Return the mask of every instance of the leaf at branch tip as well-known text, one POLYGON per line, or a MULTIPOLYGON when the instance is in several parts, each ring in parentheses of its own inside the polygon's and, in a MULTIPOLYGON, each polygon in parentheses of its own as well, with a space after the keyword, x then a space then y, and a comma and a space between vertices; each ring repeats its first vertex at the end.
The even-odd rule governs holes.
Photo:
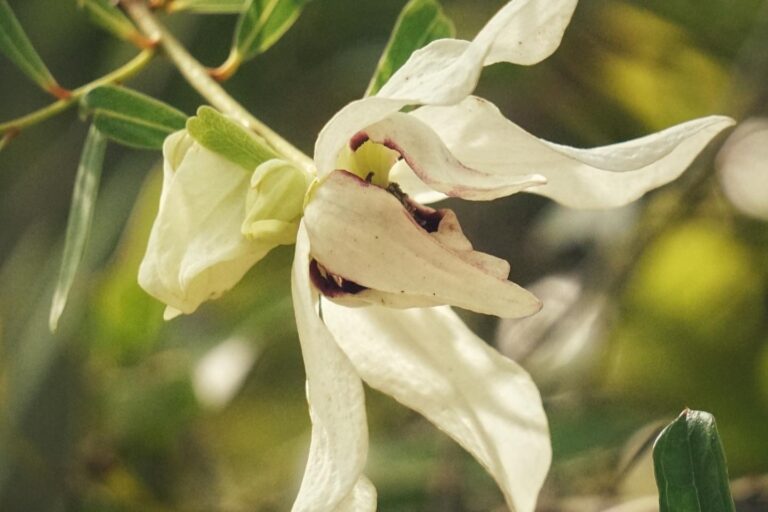
POLYGON ((186 126, 189 133, 199 144, 213 152, 217 153, 247 170, 252 171, 262 163, 278 157, 275 153, 262 138, 210 107, 204 106, 199 108, 196 116, 189 119, 186 126))
POLYGON ((167 4, 166 9, 170 12, 175 12, 184 10, 201 14, 234 14, 243 12, 246 8, 247 4, 247 0, 173 0, 167 4))
POLYGON ((84 252, 93 217, 94 209, 99 186, 107 140, 98 130, 95 126, 91 126, 85 142, 77 172, 68 220, 62 261, 50 312, 49 325, 51 332, 55 332, 84 252))
POLYGON ((130 42, 141 48, 147 48, 153 46, 153 42, 142 35, 128 18, 116 7, 115 3, 110 0, 78 0, 78 6, 86 11, 93 22, 114 35, 119 38, 130 42))
POLYGON ((726 462, 714 417, 706 412, 685 409, 679 417, 665 428, 655 442, 653 454, 655 472, 660 502, 660 512, 735 512, 729 486, 726 462))
POLYGON ((397 21, 393 32, 378 64, 365 95, 374 95, 387 81, 407 60, 413 52, 435 40, 454 36, 455 28, 451 20, 446 16, 437 0, 410 0, 403 9, 397 21))
POLYGON ((59 98, 65 98, 69 96, 69 92, 58 84, 33 46, 6 0, 0 0, 0 50, 30 78, 42 88, 48 92, 59 98))
POLYGON ((242 13, 238 21, 230 54, 225 63, 218 68, 212 71, 212 75, 218 79, 223 80, 232 75, 243 61, 248 60, 267 50, 282 37, 298 18, 304 6, 310 0, 248 0, 247 7, 242 13))
POLYGON ((187 118, 184 113, 160 101, 125 87, 108 85, 98 87, 90 91, 81 101, 83 108, 92 112, 94 125, 105 135, 116 142, 132 147, 146 149, 161 149, 165 138, 172 133, 184 128, 187 118))

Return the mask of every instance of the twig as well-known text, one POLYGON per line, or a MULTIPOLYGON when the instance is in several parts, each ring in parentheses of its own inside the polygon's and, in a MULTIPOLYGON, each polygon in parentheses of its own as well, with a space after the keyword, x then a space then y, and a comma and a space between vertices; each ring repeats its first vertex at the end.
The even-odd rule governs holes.
POLYGON ((308 170, 314 170, 314 161, 254 116, 228 94, 209 74, 208 70, 187 51, 179 42, 158 20, 141 0, 122 0, 122 5, 133 20, 149 38, 157 40, 173 63, 191 86, 213 106, 263 137, 277 152, 308 170))

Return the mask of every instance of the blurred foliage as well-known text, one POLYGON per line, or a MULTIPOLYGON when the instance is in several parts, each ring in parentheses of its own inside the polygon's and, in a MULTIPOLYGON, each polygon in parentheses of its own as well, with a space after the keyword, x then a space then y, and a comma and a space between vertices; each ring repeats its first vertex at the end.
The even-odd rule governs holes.
MULTIPOLYGON (((86 126, 72 111, 22 132, 0 154, 0 510, 17 511, 273 511, 287 510, 300 479, 309 439, 302 366, 288 291, 291 248, 278 250, 255 267, 235 290, 191 316, 163 323, 162 306, 137 287, 136 274, 157 205, 160 181, 159 153, 109 146, 88 249, 57 334, 47 332, 47 318, 60 257, 69 199, 86 126), (245 340, 258 356, 241 389, 220 409, 203 405, 195 393, 195 367, 210 349, 231 338, 245 340)), ((652 473, 646 471, 643 428, 688 406, 716 414, 732 476, 768 472, 768 314, 768 225, 738 216, 718 191, 708 153, 678 182, 650 196, 620 239, 597 243, 592 239, 545 248, 535 227, 551 206, 539 197, 520 196, 483 204, 451 203, 476 247, 511 261, 514 281, 526 284, 558 270, 582 274, 592 292, 607 294, 606 329, 589 376, 565 391, 545 392, 555 451, 554 467, 541 501, 542 510, 593 510, 653 490, 652 473), (597 503, 574 505, 570 498, 588 493, 600 497, 597 503)), ((599 145, 633 137, 694 117, 720 112, 740 118, 767 112, 768 6, 761 0, 593 0, 581 2, 559 52, 534 68, 497 65, 486 70, 478 91, 525 128, 548 139, 579 146, 599 145)), ((369 2, 327 0, 308 3, 297 23, 270 51, 243 66, 225 86, 264 121, 309 153, 322 124, 346 103, 363 95, 404 0, 369 2)), ((368 473, 379 489, 381 511, 461 511, 502 510, 500 493, 479 466, 421 418, 373 391, 368 394, 372 448, 368 473)), ((126 62, 137 50, 96 28, 72 1, 19 0, 10 2, 36 49, 64 87, 74 88, 126 62)), ((215 66, 226 59, 236 19, 233 15, 202 16, 182 11, 165 20, 203 63, 215 66)), ((192 114, 202 102, 164 58, 158 58, 128 85, 192 114)), ((51 101, 5 60, 0 61, 0 120, 22 115, 51 101)), ((503 1, 444 0, 443 5, 461 37, 471 37, 503 1)), ((467 316, 472 326, 491 340, 494 319, 467 316)))

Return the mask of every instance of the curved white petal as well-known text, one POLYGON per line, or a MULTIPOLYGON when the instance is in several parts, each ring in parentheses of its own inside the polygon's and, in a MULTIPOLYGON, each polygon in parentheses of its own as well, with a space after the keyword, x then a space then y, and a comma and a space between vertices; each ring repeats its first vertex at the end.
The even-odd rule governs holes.
MULTIPOLYGON (((423 107, 410 114, 427 124, 440 138, 454 156, 466 166, 483 171, 494 177, 488 180, 488 190, 482 194, 474 193, 483 186, 478 183, 476 174, 456 175, 453 184, 459 196, 471 199, 491 199, 507 195, 504 180, 514 185, 523 176, 532 173, 544 175, 547 184, 524 190, 551 198, 565 205, 578 208, 608 208, 624 205, 638 198, 648 191, 674 180, 682 173, 703 148, 722 130, 734 124, 732 119, 722 116, 711 116, 686 122, 647 136, 621 143, 590 149, 579 149, 552 143, 535 137, 504 117, 492 103, 477 97, 469 97, 457 105, 446 107, 423 107), (464 193, 460 186, 468 182, 473 188, 464 193)), ((379 137, 387 138, 383 132, 379 137)))
POLYGON ((375 488, 371 482, 365 477, 361 476, 351 492, 339 505, 334 512, 374 512, 377 507, 377 493, 375 488))
POLYGON ((370 386, 392 396, 405 405, 419 412, 470 452, 493 477, 501 488, 510 508, 518 512, 532 512, 551 460, 551 451, 547 423, 538 390, 526 372, 512 361, 502 356, 471 332, 449 307, 405 310, 393 310, 375 306, 351 309, 323 301, 324 318, 328 327, 361 376, 370 386))
POLYGON ((459 225, 447 211, 439 212, 443 216, 437 232, 430 233, 416 223, 397 198, 388 192, 344 171, 335 171, 317 188, 305 211, 304 221, 311 241, 312 256, 329 272, 365 287, 390 294, 410 295, 444 304, 450 304, 478 312, 505 317, 517 317, 531 315, 540 309, 540 302, 524 289, 506 279, 509 269, 504 262, 496 258, 473 251, 464 237, 464 247, 458 247, 456 237, 449 237, 447 231, 460 235, 459 225))
MULTIPOLYGON (((400 152, 410 169, 429 187, 448 196, 460 197, 465 199, 486 200, 511 195, 528 188, 546 183, 546 179, 542 176, 534 174, 501 174, 486 172, 477 166, 459 161, 451 152, 433 129, 412 114, 394 113, 386 118, 366 128, 361 133, 372 141, 386 145, 400 152)), ((484 140, 494 135, 480 133, 479 137, 484 140)), ((492 157, 500 158, 500 147, 492 157)), ((453 125, 462 121, 450 120, 453 125)))
POLYGON ((167 304, 170 311, 177 310, 184 313, 191 313, 204 301, 217 297, 235 285, 252 265, 264 256, 271 247, 248 240, 239 231, 245 215, 245 200, 249 185, 249 174, 246 170, 197 144, 182 130, 169 136, 164 143, 164 178, 159 210, 151 231, 147 249, 139 270, 139 284, 150 294, 167 304))
POLYGON ((483 66, 503 61, 520 64, 533 64, 546 58, 559 46, 562 36, 575 8, 577 0, 513 0, 506 4, 484 27, 472 42, 454 39, 440 39, 413 53, 406 63, 397 71, 375 96, 350 103, 335 115, 322 130, 315 145, 315 162, 320 177, 333 171, 338 151, 360 130, 409 104, 436 104, 447 105, 459 102, 474 90, 483 66))
POLYGON ((430 204, 447 198, 448 196, 431 188, 416 176, 405 160, 401 159, 391 168, 389 177, 390 181, 397 183, 403 191, 417 202, 423 204, 430 204))
MULTIPOLYGON (((292 274, 292 291, 295 314, 307 379, 307 393, 312 423, 312 435, 308 460, 300 490, 293 507, 292 512, 329 512, 349 509, 350 504, 366 502, 365 496, 371 496, 366 480, 360 483, 368 451, 368 435, 362 382, 348 359, 339 348, 328 330, 317 314, 317 297, 310 284, 308 275, 309 245, 305 229, 301 226, 299 231, 292 274)), ((375 506, 359 510, 375 510, 375 506)))
POLYGON ((518 64, 534 64, 548 57, 557 49, 577 3, 577 0, 514 0, 509 2, 494 15, 471 42, 454 39, 443 39, 435 41, 413 53, 406 63, 390 78, 376 96, 406 100, 410 103, 431 104, 451 104, 461 100, 474 90, 483 66, 503 61, 518 64))
POLYGON ((533 65, 547 58, 558 48, 579 0, 515 0, 506 5, 481 31, 475 38, 475 42, 486 40, 492 41, 490 48, 484 60, 485 66, 500 62, 508 62, 523 65, 533 65))

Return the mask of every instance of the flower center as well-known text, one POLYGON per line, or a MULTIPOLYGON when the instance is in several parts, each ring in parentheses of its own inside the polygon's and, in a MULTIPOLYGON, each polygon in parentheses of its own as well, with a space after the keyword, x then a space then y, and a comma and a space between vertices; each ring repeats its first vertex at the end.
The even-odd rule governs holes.
POLYGON ((400 153, 381 144, 364 139, 353 138, 348 145, 343 148, 337 159, 336 168, 347 171, 374 185, 385 189, 389 183, 389 173, 392 167, 401 156, 400 153))
POLYGON ((386 190, 398 200, 413 218, 419 226, 429 233, 436 232, 443 216, 439 211, 422 205, 413 200, 394 182, 389 182, 389 174, 391 169, 402 156, 399 152, 382 144, 371 141, 362 133, 351 139, 348 145, 341 151, 337 160, 337 169, 345 170, 374 185, 386 190))

